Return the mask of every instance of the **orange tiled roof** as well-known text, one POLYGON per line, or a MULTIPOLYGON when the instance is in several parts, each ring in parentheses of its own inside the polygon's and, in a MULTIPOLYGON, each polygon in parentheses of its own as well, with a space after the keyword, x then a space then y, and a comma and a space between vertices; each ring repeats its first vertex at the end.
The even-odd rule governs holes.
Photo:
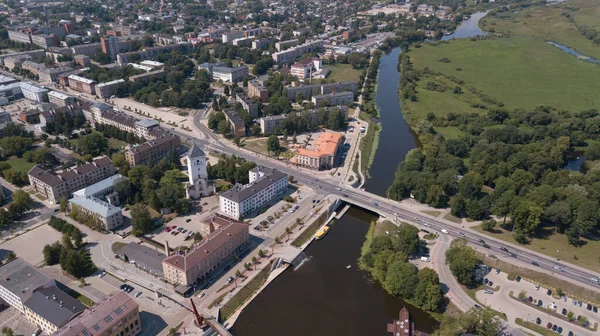
POLYGON ((333 156, 342 138, 342 134, 330 132, 327 132, 323 134, 316 140, 315 149, 311 150, 303 148, 298 148, 296 152, 299 155, 316 157, 327 156, 325 155, 333 156))

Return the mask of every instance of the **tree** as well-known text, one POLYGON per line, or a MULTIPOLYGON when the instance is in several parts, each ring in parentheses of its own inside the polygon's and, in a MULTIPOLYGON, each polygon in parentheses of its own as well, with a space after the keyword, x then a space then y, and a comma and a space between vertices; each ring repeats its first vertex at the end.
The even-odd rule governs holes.
POLYGON ((467 313, 463 313, 448 315, 444 315, 438 331, 436 331, 434 335, 447 336, 457 336, 467 334, 473 334, 481 336, 494 336, 498 335, 500 327, 502 323, 500 319, 493 315, 496 313, 487 309, 479 309, 471 308, 467 313))
POLYGON ((450 270, 460 283, 466 286, 471 286, 475 283, 473 275, 474 268, 480 262, 476 256, 475 251, 466 245, 466 241, 464 238, 454 239, 449 249, 446 252, 446 259, 449 265, 450 270))
POLYGON ((12 329, 8 327, 3 327, 1 331, 4 336, 14 336, 14 332, 13 329, 12 329))
POLYGON ((410 256, 417 252, 419 246, 420 240, 418 234, 419 230, 415 226, 405 223, 401 223, 396 229, 391 232, 389 236, 391 241, 391 244, 395 252, 403 252, 405 255, 410 256))
POLYGON ((483 230, 490 232, 494 232, 494 229, 496 225, 497 224, 495 220, 484 220, 481 225, 483 230))
POLYGON ((60 211, 64 213, 67 211, 68 204, 68 200, 63 196, 60 200, 60 211))
POLYGON ((241 138, 239 136, 235 136, 233 140, 237 147, 239 147, 241 142, 241 138))
POLYGON ((126 203, 130 199, 132 191, 130 180, 127 178, 121 178, 115 182, 114 187, 119 197, 119 201, 122 203, 126 203))
POLYGON ((425 268, 418 271, 418 283, 415 289, 414 296, 415 294, 415 302, 424 309, 428 311, 440 311, 444 304, 444 300, 439 283, 439 278, 436 272, 429 268, 425 268))
POLYGON ((384 287, 392 294, 401 298, 410 298, 413 296, 413 292, 419 280, 417 274, 417 268, 413 264, 399 260, 395 260, 389 265, 384 284, 384 287))
POLYGON ((60 261, 60 257, 62 253, 62 245, 58 242, 53 243, 55 244, 49 245, 45 245, 43 249, 44 260, 47 266, 48 265, 54 265, 59 263, 60 261))
POLYGON ((543 210, 540 206, 530 201, 522 201, 517 208, 513 210, 512 217, 513 222, 515 228, 520 230, 526 234, 532 234, 539 224, 543 210))
POLYGON ((479 194, 483 185, 483 180, 482 176, 473 172, 465 174, 458 184, 459 192, 467 198, 476 198, 479 194))
POLYGON ((281 148, 278 137, 275 135, 271 135, 267 140, 267 150, 276 154, 278 154, 281 148))
POLYGON ((131 217, 132 227, 136 236, 142 235, 152 231, 154 227, 151 215, 146 205, 142 204, 135 204, 131 209, 131 217))

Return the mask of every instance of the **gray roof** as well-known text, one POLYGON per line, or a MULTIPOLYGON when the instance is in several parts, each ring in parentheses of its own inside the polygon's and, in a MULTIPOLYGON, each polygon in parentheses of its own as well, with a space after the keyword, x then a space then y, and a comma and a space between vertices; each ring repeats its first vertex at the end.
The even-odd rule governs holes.
POLYGON ((38 290, 26 301, 24 305, 37 314, 49 322, 56 326, 61 327, 85 309, 85 306, 80 302, 64 292, 55 286, 38 290))
POLYGON ((105 190, 113 188, 116 182, 122 178, 129 179, 119 174, 116 174, 112 176, 89 186, 74 192, 72 196, 85 197, 94 197, 100 193, 104 192, 105 190))
POLYGON ((138 126, 148 128, 155 126, 159 124, 157 121, 150 119, 144 119, 136 121, 135 125, 138 126))
POLYGON ((194 143, 187 153, 186 152, 186 156, 191 158, 200 157, 205 157, 206 155, 201 148, 194 143))
POLYGON ((112 205, 99 199, 91 197, 81 197, 77 196, 69 200, 69 202, 80 206, 86 209, 103 217, 103 218, 107 218, 117 213, 121 212, 121 208, 112 205))
POLYGON ((162 274, 163 271, 162 262, 166 257, 166 255, 152 248, 146 246, 140 245, 134 242, 131 242, 123 247, 117 251, 117 254, 122 256, 126 254, 130 261, 135 261, 138 266, 144 268, 149 268, 155 273, 157 272, 162 274))
POLYGON ((261 177, 254 182, 244 186, 237 184, 234 187, 227 191, 222 193, 221 196, 237 203, 239 203, 249 198, 261 190, 266 188, 275 182, 283 178, 287 178, 287 174, 286 174, 274 169, 272 172, 261 177))
POLYGON ((232 73, 243 70, 247 70, 248 68, 247 66, 231 67, 216 66, 212 68, 213 74, 214 72, 225 73, 232 73))
POLYGON ((12 293, 24 300, 31 296, 34 290, 49 284, 55 284, 54 280, 38 270, 38 269, 21 259, 17 258, 0 267, 0 285, 12 293))

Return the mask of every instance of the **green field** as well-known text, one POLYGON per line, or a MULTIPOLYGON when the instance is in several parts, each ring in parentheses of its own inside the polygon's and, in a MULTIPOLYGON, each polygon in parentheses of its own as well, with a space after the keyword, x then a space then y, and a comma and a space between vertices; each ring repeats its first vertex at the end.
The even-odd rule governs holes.
POLYGON ((12 168, 17 171, 26 173, 36 164, 32 162, 28 162, 23 158, 11 157, 11 158, 6 161, 6 162, 10 164, 11 168, 12 168))
POLYGON ((336 64, 332 65, 324 65, 325 68, 330 68, 331 72, 327 78, 327 79, 331 80, 332 79, 339 82, 350 81, 358 81, 360 76, 361 70, 354 69, 350 64, 336 64))
POLYGON ((486 17, 480 21, 480 27, 486 31, 509 34, 534 36, 546 40, 551 40, 567 46, 576 50, 584 55, 600 59, 600 46, 587 39, 580 33, 575 24, 591 26, 597 29, 600 27, 600 3, 595 0, 571 0, 561 4, 550 6, 537 6, 522 10, 516 14, 512 12, 494 17, 486 17), (571 22, 561 13, 567 13, 574 19, 575 23, 571 22))
POLYGON ((113 138, 109 138, 108 140, 109 144, 110 147, 116 149, 120 149, 128 144, 124 141, 113 138))
MULTIPOLYGON (((466 92, 469 85, 505 104, 508 109, 521 108, 530 110, 539 105, 545 104, 556 108, 576 112, 597 107, 600 103, 600 97, 596 94, 600 88, 600 83, 597 79, 600 74, 600 66, 582 61, 565 53, 541 40, 531 37, 518 36, 514 37, 473 41, 469 40, 457 40, 435 46, 426 45, 409 51, 415 69, 423 69, 427 67, 436 72, 440 72, 446 76, 453 76, 465 82, 462 92, 466 92), (443 58, 449 59, 449 63, 439 62, 443 58)), ((429 79, 425 78, 419 81, 418 92, 419 102, 405 102, 413 116, 421 117, 429 112, 444 115, 449 112, 460 113, 468 112, 463 101, 468 94, 458 95, 452 93, 452 86, 443 93, 428 91, 424 87, 429 79)))

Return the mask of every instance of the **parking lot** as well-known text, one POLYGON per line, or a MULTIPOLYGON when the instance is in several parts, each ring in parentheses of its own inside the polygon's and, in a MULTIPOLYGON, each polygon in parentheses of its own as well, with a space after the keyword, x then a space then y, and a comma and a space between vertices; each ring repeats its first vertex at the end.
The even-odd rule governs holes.
POLYGON ((17 256, 22 258, 33 265, 37 265, 43 262, 43 247, 47 244, 51 244, 57 241, 60 241, 62 236, 59 232, 47 225, 42 225, 34 229, 6 242, 1 243, 0 248, 14 251, 17 256))
POLYGON ((274 227, 279 223, 291 217, 293 218, 297 217, 297 211, 306 207, 316 207, 317 204, 314 193, 309 188, 301 187, 289 195, 289 196, 297 200, 295 203, 290 203, 282 199, 273 204, 265 211, 261 214, 256 215, 255 217, 250 220, 251 230, 260 231, 269 230, 274 227))
POLYGON ((557 331, 562 327, 562 335, 591 335, 595 332, 585 328, 580 323, 566 321, 570 311, 575 320, 580 316, 588 320, 591 326, 598 322, 600 314, 590 305, 588 311, 588 305, 578 300, 573 305, 573 300, 567 297, 556 299, 553 295, 552 291, 523 279, 508 280, 506 273, 499 273, 495 270, 485 275, 485 279, 493 282, 492 289, 500 285, 500 290, 491 293, 480 290, 475 294, 478 301, 498 311, 505 313, 512 323, 517 317, 530 322, 557 331), (519 300, 519 294, 524 291, 524 301, 519 300), (508 294, 512 292, 512 298, 508 294))

